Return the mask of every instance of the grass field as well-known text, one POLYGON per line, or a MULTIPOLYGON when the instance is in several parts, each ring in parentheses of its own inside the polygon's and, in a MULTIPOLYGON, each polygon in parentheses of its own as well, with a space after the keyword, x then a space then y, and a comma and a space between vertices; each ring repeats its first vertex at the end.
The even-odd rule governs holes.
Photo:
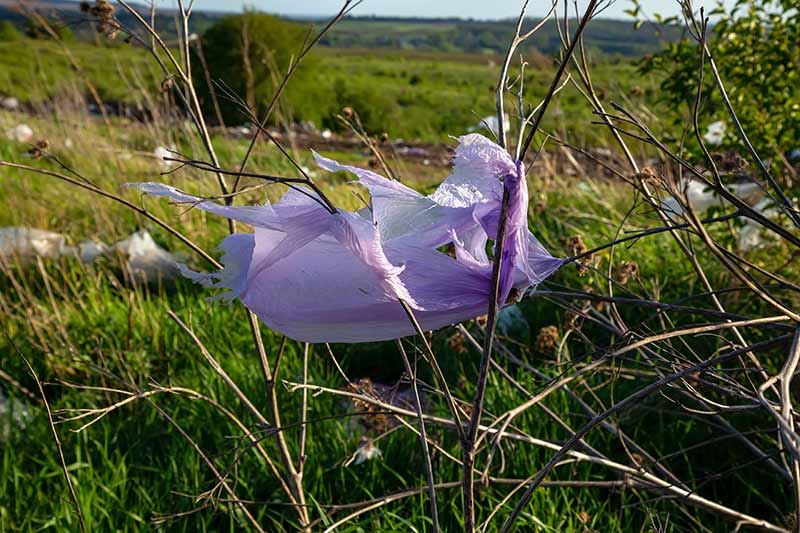
MULTIPOLYGON (((377 135, 386 130, 390 137, 445 142, 451 136, 479 126, 482 119, 494 112, 494 91, 496 71, 502 58, 497 55, 411 51, 318 48, 307 85, 290 88, 287 94, 288 108, 297 120, 311 120, 320 128, 342 129, 334 116, 347 106, 357 109, 369 131, 377 135)), ((0 42, 0 94, 6 94, 41 108, 45 102, 63 101, 63 105, 82 108, 87 79, 96 88, 102 100, 113 107, 148 108, 151 100, 161 98, 162 77, 146 51, 124 45, 97 45, 81 42, 69 43, 70 54, 86 76, 74 72, 71 61, 57 44, 50 41, 27 39, 21 42, 0 42)), ((596 85, 599 90, 654 116, 661 115, 654 92, 659 80, 639 75, 631 62, 605 63, 597 71, 596 85)), ((591 146, 604 142, 609 137, 604 130, 589 127, 592 120, 590 108, 577 90, 568 85, 562 92, 545 124, 547 130, 568 133, 582 145, 591 146)), ((550 66, 534 64, 526 70, 525 87, 533 99, 543 97, 554 71, 550 66)))
MULTIPOLYGON (((193 531, 250 530, 240 508, 218 485, 210 465, 226 475, 237 497, 266 531, 296 531, 300 525, 265 457, 278 457, 274 431, 283 431, 293 458, 300 456, 303 394, 289 385, 303 381, 303 345, 287 341, 276 388, 284 417, 280 428, 263 424, 246 407, 168 312, 193 328, 199 340, 260 412, 269 411, 269 397, 243 306, 206 302, 210 292, 186 280, 135 287, 112 256, 89 266, 69 257, 25 263, 5 259, 0 277, 0 386, 10 401, 0 431, 0 531, 78 530, 78 522, 37 384, 26 365, 28 360, 45 385, 46 396, 57 420, 124 402, 82 430, 91 417, 56 424, 66 464, 88 531, 193 531), (258 454, 239 422, 254 432, 265 452, 258 454), (13 417, 22 407, 30 414, 21 426, 13 417)), ((686 483, 691 493, 779 525, 794 509, 789 483, 769 466, 780 454, 772 422, 740 395, 732 409, 702 410, 687 390, 699 389, 716 401, 754 375, 740 358, 666 387, 608 419, 631 439, 597 427, 547 479, 517 521, 518 531, 725 531, 736 521, 641 481, 663 465, 686 483), (632 450, 630 440, 650 452, 653 461, 632 450), (731 380, 714 381, 714 371, 730 372, 731 380), (741 442, 743 436, 765 453, 760 456, 741 442)), ((661 232, 597 253, 586 274, 570 264, 537 289, 623 298, 613 305, 539 294, 518 304, 525 320, 501 331, 502 352, 488 382, 487 420, 513 409, 571 370, 592 363, 606 351, 661 332, 704 324, 724 324, 732 316, 763 317, 775 313, 768 304, 752 296, 689 231, 684 234, 729 315, 716 316, 705 287, 669 232, 661 232), (639 274, 623 279, 617 274, 622 263, 636 263, 639 274), (555 347, 541 335, 548 325, 557 329, 555 347), (668 314, 651 303, 674 304, 668 314)), ((158 121, 141 122, 111 115, 108 125, 85 112, 85 87, 55 43, 25 40, 25 46, 0 42, 0 92, 21 98, 35 113, 0 112, 0 133, 24 121, 55 159, 31 159, 29 143, 1 142, 0 160, 80 177, 170 223, 205 250, 212 250, 229 232, 223 219, 138 194, 122 184, 139 181, 165 181, 191 193, 218 194, 214 177, 188 168, 167 175, 153 151, 156 146, 173 146, 182 153, 203 158, 203 146, 181 118, 163 113, 158 121)), ((319 49, 313 86, 324 97, 294 112, 327 127, 343 106, 356 106, 370 133, 448 143, 493 110, 497 59, 480 55, 319 49)), ((356 510, 347 506, 412 489, 403 497, 352 518, 336 531, 431 531, 424 466, 414 425, 330 392, 309 395, 304 484, 315 532, 356 510), (382 455, 357 465, 350 461, 366 436, 382 455)), ((588 249, 663 223, 624 180, 599 179, 600 167, 587 167, 579 178, 552 172, 529 173, 531 229, 553 255, 569 257, 568 237, 582 236, 588 249)), ((111 244, 142 228, 197 269, 208 269, 199 256, 149 219, 124 206, 47 175, 0 167, 0 226, 28 226, 65 233, 73 244, 92 237, 111 244)), ((503 498, 548 461, 556 449, 589 419, 585 407, 561 387, 515 419, 509 430, 521 439, 506 438, 492 464, 492 480, 478 490, 478 523, 498 512, 486 531, 494 531, 512 508, 503 498)), ((729 349, 738 342, 726 329, 665 340, 609 361, 573 384, 576 396, 597 413, 664 375, 729 349)), ((365 381, 408 389, 396 343, 313 346, 307 364, 308 383, 341 391, 375 393, 365 381)), ((68 48, 105 100, 119 104, 164 106, 160 78, 144 53, 124 46, 102 47, 76 42, 68 48)), ((551 106, 545 128, 579 146, 619 152, 577 91, 568 86, 551 106)), ((452 327, 429 334, 434 350, 457 399, 469 408, 480 356, 452 327)), ((650 119, 656 132, 665 116, 652 102, 656 80, 640 78, 631 63, 597 65, 597 87, 650 119)), ((459 480, 459 444, 453 431, 441 424, 429 424, 436 481, 445 484, 459 480)), ((797 281, 796 250, 784 241, 748 253, 750 263, 797 281)), ((337 206, 353 210, 362 206, 347 175, 318 173, 315 180, 337 206)), ((436 490, 443 531, 463 529, 460 489, 450 484, 436 490)), ((428 193, 448 174, 446 169, 399 162, 400 179, 409 186, 428 193)), ((249 169, 275 175, 295 175, 294 169, 273 145, 258 143, 249 169)), ((223 168, 237 168, 249 143, 217 133, 212 140, 223 168)), ((543 96, 553 71, 530 69, 525 83, 531 103, 543 96)), ((783 365, 786 347, 782 344, 758 352, 767 372, 774 375, 783 365)), ((239 204, 276 200, 284 191, 274 184, 238 198, 239 204)), ((425 384, 428 415, 449 416, 445 400, 425 384)), ((732 250, 737 222, 713 225, 713 237, 732 250)), ((787 325, 782 322, 746 330, 747 342, 759 342, 787 325)), ((281 336, 262 327, 261 337, 272 362, 281 350, 281 336)), ((366 167, 372 157, 361 152, 323 154, 366 167)), ((653 158, 653 149, 632 141, 633 154, 642 164, 653 158)), ((798 294, 783 287, 775 290, 796 310, 798 294)), ((420 380, 434 382, 427 365, 420 359, 420 380)), ((301 166, 314 167, 306 150, 295 154, 301 166)), ((411 355, 421 347, 419 338, 404 341, 411 355)), ((480 338, 481 325, 469 322, 466 329, 480 338)))

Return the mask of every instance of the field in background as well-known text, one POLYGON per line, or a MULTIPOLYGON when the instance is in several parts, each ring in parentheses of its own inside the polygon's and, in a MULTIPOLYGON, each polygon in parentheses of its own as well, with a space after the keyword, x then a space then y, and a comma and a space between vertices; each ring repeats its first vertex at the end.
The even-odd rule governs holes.
MULTIPOLYGON (((315 52, 313 70, 306 85, 290 88, 288 110, 300 121, 311 121, 320 129, 343 130, 335 117, 346 106, 359 112, 366 128, 373 134, 387 133, 393 138, 445 143, 449 137, 481 128, 481 120, 494 113, 494 77, 502 58, 496 55, 407 51, 320 48, 315 52)), ((68 43, 70 53, 82 72, 76 72, 59 44, 41 39, 26 39, 21 42, 0 42, 0 93, 17 98, 25 108, 42 115, 66 106, 77 111, 88 109, 95 102, 87 96, 87 80, 93 85, 111 113, 142 117, 162 97, 162 77, 145 51, 125 45, 98 45, 81 42, 68 43)), ((601 63, 596 70, 596 82, 607 94, 650 117, 664 117, 656 102, 657 78, 638 75, 635 64, 626 61, 601 63)), ((591 127, 592 116, 589 106, 577 90, 569 84, 556 101, 544 127, 563 136, 568 132, 574 141, 584 146, 605 145, 609 136, 605 130, 591 127)), ((528 66, 525 81, 527 93, 536 98, 543 96, 554 71, 548 61, 528 66)), ((243 115, 240 123, 248 122, 243 115)))

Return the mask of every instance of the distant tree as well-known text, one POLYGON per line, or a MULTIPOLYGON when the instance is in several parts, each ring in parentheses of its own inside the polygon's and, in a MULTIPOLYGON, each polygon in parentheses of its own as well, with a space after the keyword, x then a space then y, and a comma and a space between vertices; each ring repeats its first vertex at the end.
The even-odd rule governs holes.
POLYGON ((12 22, 6 20, 1 22, 0 23, 0 42, 12 42, 20 40, 22 36, 12 22))
MULTIPOLYGON (((46 24, 53 30, 60 40, 69 42, 74 40, 74 34, 70 28, 58 20, 47 20, 46 24)), ((35 19, 30 19, 24 33, 29 37, 36 39, 51 39, 52 37, 50 33, 35 19)))
MULTIPOLYGON (((709 14, 717 21, 709 31, 708 43, 731 101, 748 136, 763 158, 771 159, 773 171, 787 177, 793 174, 784 163, 784 154, 800 147, 800 11, 795 0, 737 0, 730 9, 718 8, 709 14)), ((643 62, 643 71, 663 74, 660 98, 672 106, 691 109, 696 96, 700 55, 697 43, 687 39, 668 45, 664 51, 643 62)), ((711 74, 707 71, 704 79, 702 125, 721 120, 726 123, 729 134, 724 135, 719 149, 738 149, 740 145, 711 74)))
MULTIPOLYGON (((204 32, 201 38, 203 54, 211 79, 223 82, 248 104, 259 117, 265 110, 275 92, 277 85, 285 74, 292 58, 297 56, 307 31, 301 26, 271 15, 250 11, 238 15, 227 16, 219 20, 204 32)), ((308 81, 308 73, 313 67, 306 59, 294 75, 282 101, 289 108, 293 108, 293 103, 302 104, 302 94, 308 81)), ((210 90, 199 61, 195 61, 195 85, 211 117, 213 110, 210 90)), ((221 96, 218 101, 225 122, 233 124, 244 122, 240 106, 221 96)))

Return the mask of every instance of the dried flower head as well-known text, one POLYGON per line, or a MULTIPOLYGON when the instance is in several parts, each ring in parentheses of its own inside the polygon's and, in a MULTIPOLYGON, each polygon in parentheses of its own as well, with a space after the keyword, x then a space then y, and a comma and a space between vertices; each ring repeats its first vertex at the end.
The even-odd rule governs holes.
POLYGON ((353 464, 359 465, 365 462, 383 456, 382 451, 376 446, 374 444, 373 440, 365 436, 362 436, 354 456, 354 460, 353 464))
POLYGON ((33 146, 27 152, 33 159, 38 160, 42 158, 45 150, 49 147, 49 142, 45 139, 41 139, 33 146))
POLYGON ((646 183, 659 183, 659 175, 655 168, 648 166, 641 168, 639 172, 632 175, 634 181, 646 183))
POLYGON ((567 247, 572 255, 580 255, 586 252, 587 248, 583 240, 581 235, 572 235, 574 236, 567 237, 565 242, 566 242, 567 247))
POLYGON ((342 109, 342 115, 347 119, 349 119, 353 117, 354 113, 353 107, 347 106, 342 109))
POLYGON ((720 172, 728 174, 738 173, 745 169, 747 163, 745 159, 735 152, 727 152, 723 153, 716 153, 712 154, 712 158, 717 166, 720 172))
POLYGON ((632 278, 637 278, 639 274, 639 265, 635 262, 622 261, 615 269, 614 274, 615 280, 624 285, 632 278))
POLYGON ((89 8, 88 12, 92 15, 100 18, 105 19, 112 17, 115 10, 115 8, 109 1, 105 0, 96 0, 94 5, 89 8))
POLYGON ((789 531, 797 531, 800 524, 797 518, 797 512, 793 512, 786 515, 782 518, 783 523, 789 531))
POLYGON ((559 336, 558 328, 555 326, 545 326, 540 329, 535 342, 535 347, 537 351, 541 353, 550 354, 558 344, 559 336))
POLYGON ((582 314, 576 311, 572 310, 568 310, 565 314, 564 323, 564 331, 579 330, 582 326, 583 322, 583 318, 582 314))
POLYGON ((119 25, 113 18, 108 20, 101 20, 97 23, 96 28, 97 33, 103 35, 108 38, 112 40, 116 39, 119 33, 120 29, 119 25))
POLYGON ((93 5, 87 1, 81 2, 80 7, 81 12, 86 13, 99 19, 95 28, 97 33, 105 36, 111 39, 115 39, 121 28, 118 22, 114 17, 115 6, 107 0, 96 0, 93 5))
MULTIPOLYGON (((368 430, 379 432, 379 433, 390 429, 391 425, 391 420, 386 414, 382 413, 380 408, 372 403, 357 398, 352 401, 354 407, 357 411, 365 413, 358 421, 368 430)), ((362 378, 352 383, 351 389, 355 392, 367 396, 383 399, 380 393, 373 382, 370 378, 362 378)))
MULTIPOLYGON (((581 255, 586 253, 589 250, 583 240, 581 235, 572 235, 574 236, 567 237, 565 241, 567 247, 573 257, 581 255)), ((583 257, 577 261, 578 273, 581 276, 587 275, 588 271, 587 265, 590 265, 594 259, 594 255, 588 255, 590 256, 583 257)))
POLYGON ((447 338, 447 343, 451 350, 452 349, 454 353, 461 355, 466 354, 467 350, 464 338, 460 333, 457 332, 447 338))

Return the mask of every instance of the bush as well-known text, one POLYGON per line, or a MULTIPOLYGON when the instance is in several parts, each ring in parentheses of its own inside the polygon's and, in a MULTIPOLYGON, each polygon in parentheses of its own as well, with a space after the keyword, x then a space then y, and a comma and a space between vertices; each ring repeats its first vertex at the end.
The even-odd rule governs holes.
MULTIPOLYGON (((74 34, 70 28, 57 20, 48 20, 46 23, 58 37, 61 41, 70 42, 74 41, 74 34)), ((34 20, 30 20, 25 30, 26 36, 36 39, 51 39, 52 35, 38 22, 34 20)))
MULTIPOLYGON (((264 113, 276 90, 276 85, 284 76, 292 58, 297 56, 301 48, 306 32, 301 26, 267 14, 249 11, 239 15, 227 16, 219 20, 202 35, 201 41, 205 57, 212 80, 222 80, 260 116, 264 113)), ((308 76, 313 66, 307 58, 295 73, 282 100, 285 110, 289 110, 308 101, 307 88, 308 76)), ((241 123, 245 119, 239 106, 221 96, 219 102, 224 121, 232 123, 241 123)), ((194 82, 209 116, 213 116, 209 88, 201 69, 197 68, 194 82)))
POLYGON ((7 20, 0 22, 0 42, 12 42, 20 40, 22 36, 21 34, 14 25, 14 24, 7 20))
MULTIPOLYGON (((771 159, 773 173, 790 175, 783 165, 783 154, 800 147, 800 48, 800 14, 793 0, 737 0, 730 10, 719 9, 711 14, 719 19, 708 35, 709 45, 735 110, 748 136, 764 159, 771 159)), ((665 74, 659 98, 676 108, 687 106, 690 111, 696 96, 700 53, 698 45, 689 39, 667 45, 667 49, 642 63, 644 72, 657 72, 665 74)), ((723 137, 720 149, 741 149, 741 144, 736 136, 713 78, 707 68, 704 81, 702 126, 723 119, 730 134, 723 137)))

